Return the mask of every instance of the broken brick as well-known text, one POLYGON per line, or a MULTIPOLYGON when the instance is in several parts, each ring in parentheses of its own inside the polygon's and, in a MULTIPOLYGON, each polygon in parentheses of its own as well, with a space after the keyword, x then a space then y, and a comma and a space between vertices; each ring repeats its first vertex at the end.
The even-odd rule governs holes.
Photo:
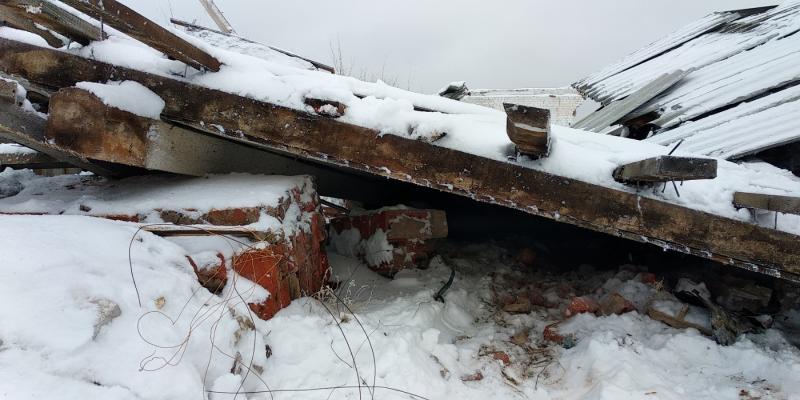
POLYGON ((531 249, 526 247, 522 249, 517 253, 516 260, 521 264, 527 267, 532 267, 535 265, 537 258, 536 252, 531 249))
POLYGON ((359 256, 369 267, 377 272, 387 276, 392 276, 402 269, 425 266, 425 261, 429 259, 432 250, 430 240, 446 237, 448 231, 445 212, 437 210, 396 209, 392 210, 381 210, 331 219, 330 224, 333 238, 352 230, 356 230, 360 237, 360 241, 346 245, 356 247, 348 250, 349 253, 359 256), (384 234, 387 253, 386 257, 368 257, 366 244, 375 239, 378 234, 384 234))
POLYGON ((212 293, 219 294, 227 283, 227 271, 225 258, 221 253, 217 253, 218 262, 210 263, 203 265, 198 265, 192 257, 187 255, 186 257, 196 274, 201 285, 212 293))
POLYGON ((461 376, 461 381, 465 382, 482 381, 484 377, 481 371, 476 371, 475 373, 461 376))
POLYGON ((241 226, 253 224, 259 221, 261 214, 261 209, 254 207, 243 207, 241 208, 219 209, 214 209, 208 212, 201 217, 207 224, 222 226, 241 226))
POLYGON ((495 360, 501 361, 505 366, 507 366, 511 364, 510 358, 508 354, 504 352, 500 351, 495 351, 491 353, 492 358, 495 360))
POLYGON ((599 304, 594 299, 584 296, 579 297, 575 297, 573 298, 565 311, 565 315, 568 317, 579 314, 584 313, 595 313, 599 308, 599 304))
POLYGON ((635 309, 635 305, 618 293, 613 293, 606 298, 600 305, 598 312, 599 314, 604 316, 613 315, 619 315, 636 310, 635 309))
POLYGON ((251 309, 262 319, 268 319, 275 315, 279 310, 289 305, 292 299, 289 279, 290 269, 286 245, 273 245, 263 249, 248 250, 234 257, 233 268, 238 274, 267 290, 270 294, 268 298, 259 304, 250 304, 251 309))
POLYGON ((642 283, 649 284, 655 284, 658 280, 657 276, 655 274, 648 272, 644 272, 640 273, 640 280, 642 283))

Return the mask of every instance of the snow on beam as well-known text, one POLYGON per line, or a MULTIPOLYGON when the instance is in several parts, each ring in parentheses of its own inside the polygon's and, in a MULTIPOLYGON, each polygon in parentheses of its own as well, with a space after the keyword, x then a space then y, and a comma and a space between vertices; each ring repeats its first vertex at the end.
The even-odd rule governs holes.
MULTIPOLYGON (((203 40, 208 40, 204 35, 211 34, 221 35, 223 37, 232 39, 235 44, 247 46, 255 45, 264 47, 288 56, 302 60, 309 63, 315 68, 333 73, 336 72, 334 68, 325 64, 309 59, 283 49, 271 46, 264 45, 239 36, 233 33, 227 33, 202 26, 177 19, 171 17, 170 22, 183 28, 189 34, 203 40)), ((231 51, 236 51, 235 48, 230 48, 231 51)), ((219 46, 218 42, 213 44, 219 46)))
POLYGON ((223 135, 281 154, 288 154, 304 160, 361 174, 393 179, 519 210, 534 215, 632 240, 651 244, 782 278, 800 281, 800 248, 797 244, 799 236, 703 212, 655 199, 641 197, 632 192, 596 185, 509 163, 490 159, 393 135, 379 135, 376 131, 308 113, 122 67, 114 66, 58 51, 7 40, 0 39, 0 70, 21 75, 34 83, 66 87, 81 81, 135 80, 153 91, 167 103, 161 116, 210 134, 223 135))
POLYGON ((643 183, 713 179, 717 177, 717 160, 705 158, 682 157, 665 155, 623 165, 613 171, 614 180, 624 183, 643 183))
POLYGON ((538 158, 549 156, 550 138, 550 110, 513 104, 505 103, 503 104, 507 117, 507 134, 511 141, 516 145, 519 152, 531 156, 538 158))
POLYGON ((207 135, 166 122, 139 116, 132 113, 106 105, 99 97, 85 90, 76 88, 65 88, 51 96, 50 115, 46 128, 47 140, 59 146, 81 154, 88 158, 116 164, 193 176, 203 176, 209 174, 237 172, 289 175, 307 174, 317 176, 320 192, 330 196, 362 199, 380 192, 383 188, 364 179, 332 170, 322 168, 235 142, 226 137, 207 135))
POLYGON ((70 40, 86 45, 95 40, 100 40, 108 37, 99 28, 70 13, 64 9, 48 1, 42 0, 9 0, 0 5, 0 17, 11 26, 18 29, 29 31, 42 37, 53 47, 63 47, 70 40), (56 36, 61 34, 64 38, 56 36))
POLYGON ((796 214, 800 215, 800 197, 774 195, 759 193, 735 192, 733 202, 735 207, 740 208, 758 209, 786 213, 796 214))
POLYGON ((195 68, 208 70, 216 72, 220 70, 221 64, 217 59, 190 43, 124 5, 114 0, 61 0, 65 3, 88 15, 93 17, 114 28, 171 57, 195 68))

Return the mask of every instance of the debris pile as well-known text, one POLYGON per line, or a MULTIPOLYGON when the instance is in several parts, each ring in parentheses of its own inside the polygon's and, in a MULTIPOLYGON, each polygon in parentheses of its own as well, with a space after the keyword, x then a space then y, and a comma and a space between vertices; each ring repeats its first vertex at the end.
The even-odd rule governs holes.
POLYGON ((374 211, 363 211, 351 210, 350 216, 334 218, 330 222, 332 247, 340 254, 358 257, 370 268, 384 275, 392 276, 402 269, 425 266, 425 261, 431 257, 435 240, 447 237, 448 230, 446 216, 443 211, 413 209, 406 207, 388 207, 374 211))
POLYGON ((318 196, 310 177, 271 177, 239 174, 198 178, 153 175, 116 180, 95 176, 69 175, 48 178, 36 176, 32 172, 5 170, 0 176, 4 182, 18 182, 20 189, 18 193, 0 200, 0 214, 27 215, 64 215, 87 216, 136 223, 140 231, 162 236, 186 246, 186 264, 192 267, 202 285, 212 293, 221 293, 234 273, 266 289, 271 294, 265 300, 250 304, 255 314, 266 320, 295 299, 319 292, 329 277, 327 255, 325 250, 326 232, 318 196))
MULTIPOLYGON (((800 217, 786 214, 777 224, 754 218, 739 206, 785 213, 795 209, 787 201, 800 195, 800 182, 780 170, 750 163, 736 164, 680 152, 667 158, 668 147, 559 127, 548 111, 509 103, 500 111, 437 96, 415 93, 334 74, 329 67, 276 48, 252 43, 230 31, 216 32, 186 23, 164 28, 115 0, 68 0, 37 8, 18 1, 0 7, 0 15, 8 26, 0 27, 0 94, 0 135, 50 158, 104 176, 140 175, 155 171, 197 176, 236 172, 315 176, 321 195, 369 202, 377 207, 405 202, 404 194, 428 208, 447 210, 448 201, 427 205, 440 191, 536 216, 800 282, 800 254, 796 245, 800 217), (735 193, 756 193, 769 200, 741 204, 733 202, 735 193), (674 194, 656 187, 673 181, 674 194), (640 190, 640 183, 653 186, 653 190, 640 190)), ((10 160, 23 167, 30 161, 10 160)), ((424 253, 419 248, 405 253, 424 253)))

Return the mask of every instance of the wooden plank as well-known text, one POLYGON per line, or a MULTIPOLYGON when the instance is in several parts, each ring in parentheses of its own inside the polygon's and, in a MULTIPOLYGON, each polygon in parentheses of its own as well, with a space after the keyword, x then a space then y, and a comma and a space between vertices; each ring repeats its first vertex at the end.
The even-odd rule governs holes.
POLYGON ((384 189, 380 182, 371 180, 302 162, 285 156, 263 151, 222 137, 205 134, 162 121, 145 118, 106 105, 92 93, 78 88, 65 88, 51 96, 50 114, 46 129, 46 140, 62 148, 81 154, 90 159, 141 168, 195 176, 235 172, 286 175, 308 174, 318 176, 317 188, 320 193, 330 196, 363 200, 380 194, 384 189))
POLYGON ((220 70, 221 64, 217 59, 195 46, 115 0, 61 0, 65 3, 86 14, 91 16, 152 47, 175 59, 200 70, 204 69, 216 72, 220 70))
POLYGON ((65 45, 64 41, 48 30, 36 25, 31 19, 21 16, 19 10, 13 8, 3 4, 0 4, 0 22, 3 24, 13 28, 30 32, 42 37, 51 47, 61 47, 65 45))
MULTIPOLYGON (((232 33, 227 33, 187 22, 173 18, 171 18, 170 22, 176 25, 183 27, 188 34, 204 39, 204 35, 198 35, 198 33, 208 33, 220 35, 248 45, 262 46, 285 55, 302 60, 309 63, 314 67, 318 69, 327 71, 332 73, 336 72, 334 68, 323 63, 300 56, 296 54, 277 47, 269 46, 244 38, 232 33)), ((235 49, 230 50, 235 51, 235 49)))
POLYGON ((43 169, 66 168, 72 168, 71 164, 64 163, 42 153, 36 152, 27 152, 23 153, 0 153, 0 169, 7 167, 18 169, 43 169))
POLYGON ((668 89, 684 78, 689 73, 682 70, 677 70, 670 73, 662 75, 640 89, 637 90, 625 98, 611 103, 578 121, 573 124, 574 128, 587 130, 595 132, 600 132, 624 118, 629 114, 648 101, 654 98, 668 89))
POLYGON ((9 15, 10 22, 14 27, 35 33, 43 37, 51 46, 62 47, 68 43, 54 35, 50 31, 56 32, 68 39, 86 45, 92 41, 101 40, 107 37, 99 28, 47 0, 4 0, 0 8, 0 14, 9 15))
POLYGON ((717 159, 683 157, 664 155, 620 166, 613 171, 614 180, 625 183, 644 183, 712 179, 717 177, 717 159))
POLYGON ((539 158, 548 156, 550 147, 550 110, 513 104, 505 103, 503 104, 507 117, 507 134, 511 141, 516 144, 517 148, 520 153, 539 158))
POLYGON ((212 0, 200 0, 203 6, 209 15, 222 32, 229 34, 236 34, 234 29, 227 19, 226 19, 221 11, 212 0))
POLYGON ((195 236, 233 236, 253 238, 259 240, 269 237, 272 234, 269 232, 259 231, 244 227, 230 226, 200 225, 184 226, 160 224, 158 225, 147 225, 142 227, 142 230, 149 232, 162 237, 195 236))
POLYGON ((784 213, 800 214, 800 197, 774 195, 759 193, 735 192, 733 202, 735 207, 740 208, 760 209, 784 213))
POLYGON ((636 241, 648 243, 778 277, 800 281, 800 238, 795 235, 687 208, 630 192, 595 185, 506 162, 489 159, 393 135, 378 135, 376 131, 343 122, 186 83, 23 43, 0 39, 0 70, 20 75, 37 84, 67 87, 79 81, 136 80, 156 93, 167 103, 161 116, 211 134, 221 134, 257 145, 275 152, 359 173, 388 178, 522 211, 534 215, 636 241), (211 123, 224 128, 224 132, 214 131, 211 123))

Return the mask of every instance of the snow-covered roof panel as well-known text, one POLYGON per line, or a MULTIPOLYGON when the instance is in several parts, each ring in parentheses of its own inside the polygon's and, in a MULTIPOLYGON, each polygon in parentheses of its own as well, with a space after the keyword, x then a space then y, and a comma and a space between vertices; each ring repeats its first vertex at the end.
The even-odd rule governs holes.
POLYGON ((796 117, 800 111, 800 86, 795 86, 744 104, 695 122, 686 123, 665 133, 652 136, 646 140, 655 143, 670 146, 683 139, 682 149, 690 152, 729 159, 741 157, 764 149, 778 146, 794 140, 800 131, 800 120, 796 117))
POLYGON ((617 63, 611 65, 602 70, 583 79, 575 84, 575 88, 585 92, 609 77, 616 75, 673 49, 723 24, 741 18, 737 12, 723 12, 721 13, 713 13, 684 27, 677 31, 627 56, 617 63))
POLYGON ((710 15, 637 52, 643 54, 661 53, 635 65, 609 67, 606 74, 598 73, 574 84, 582 93, 606 106, 625 99, 663 74, 676 69, 690 71, 682 80, 658 96, 645 102, 620 120, 623 124, 641 126, 644 121, 653 136, 647 140, 661 144, 672 144, 685 139, 684 147, 696 153, 726 158, 735 158, 798 140, 800 135, 791 118, 783 118, 780 112, 796 112, 793 102, 797 99, 795 86, 800 80, 800 0, 788 0, 778 6, 716 14, 711 15, 737 15, 664 52, 663 41, 683 35, 711 22, 710 15))

